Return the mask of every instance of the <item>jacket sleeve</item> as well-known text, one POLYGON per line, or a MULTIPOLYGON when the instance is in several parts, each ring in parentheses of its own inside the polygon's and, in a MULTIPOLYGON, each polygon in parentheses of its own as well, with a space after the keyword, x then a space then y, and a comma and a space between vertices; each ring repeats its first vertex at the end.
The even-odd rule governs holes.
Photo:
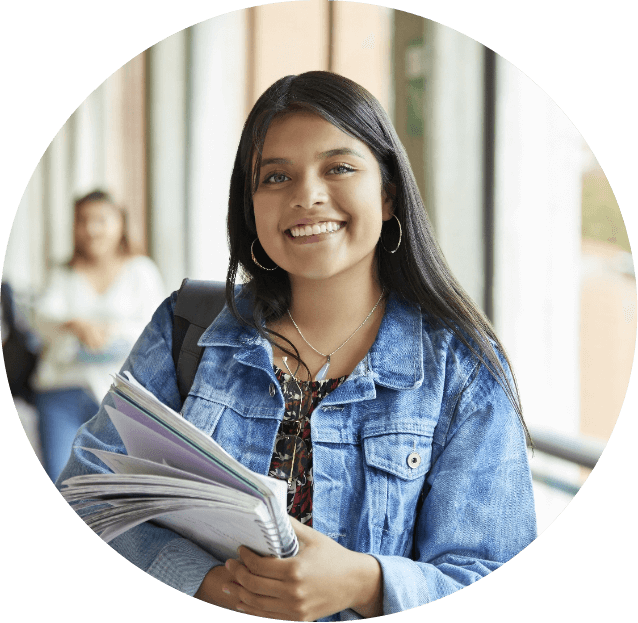
POLYGON ((382 568, 384 597, 383 602, 384 614, 398 612, 439 599, 480 579, 506 562, 536 538, 536 522, 532 486, 523 428, 505 393, 482 364, 473 376, 449 416, 443 418, 435 433, 433 452, 435 458, 426 480, 424 501, 415 521, 413 558, 394 556, 376 556, 382 568))
MULTIPOLYGON (((167 529, 145 522, 110 541, 110 545, 124 557, 157 579, 189 595, 194 595, 207 572, 212 568, 222 563, 188 540, 167 529)), ((163 402, 175 410, 180 409, 180 400, 171 352, 174 294, 160 306, 136 343, 122 368, 131 372, 136 379, 163 402)), ((108 394, 95 417, 79 429, 74 442, 70 458, 56 484, 59 488, 66 479, 76 475, 109 471, 103 463, 92 454, 81 449, 85 447, 124 453, 125 449, 104 408, 106 404, 114 406, 108 394)))

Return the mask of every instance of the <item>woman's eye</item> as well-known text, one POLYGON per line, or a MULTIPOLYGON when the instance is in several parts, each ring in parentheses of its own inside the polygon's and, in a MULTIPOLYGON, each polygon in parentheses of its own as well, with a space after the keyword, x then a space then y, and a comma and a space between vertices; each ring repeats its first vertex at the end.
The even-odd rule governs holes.
POLYGON ((264 183, 269 184, 278 184, 283 182, 289 179, 285 174, 281 173, 273 173, 268 176, 264 179, 264 183))
POLYGON ((355 169, 349 165, 345 164, 339 164, 330 169, 330 172, 333 173, 340 175, 347 173, 353 172, 355 169))
MULTIPOLYGON (((283 173, 272 173, 264 179, 263 184, 280 184, 290 178, 283 173)), ((348 164, 339 164, 331 168, 329 172, 335 171, 337 175, 344 175, 347 173, 353 173, 355 170, 348 164)))

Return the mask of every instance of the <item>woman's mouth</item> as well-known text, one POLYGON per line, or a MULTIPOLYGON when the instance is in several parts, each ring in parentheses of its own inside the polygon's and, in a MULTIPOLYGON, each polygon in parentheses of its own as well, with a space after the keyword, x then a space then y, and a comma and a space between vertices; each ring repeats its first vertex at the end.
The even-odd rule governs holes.
POLYGON ((311 238, 323 234, 328 234, 333 233, 341 229, 345 224, 345 222, 329 221, 325 221, 309 225, 303 225, 292 227, 285 232, 288 237, 295 239, 311 238))

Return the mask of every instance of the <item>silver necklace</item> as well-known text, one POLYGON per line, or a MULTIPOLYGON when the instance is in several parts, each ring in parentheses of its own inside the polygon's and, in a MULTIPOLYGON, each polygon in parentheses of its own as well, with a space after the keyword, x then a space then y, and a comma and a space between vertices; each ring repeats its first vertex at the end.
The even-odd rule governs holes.
POLYGON ((289 309, 287 311, 289 317, 301 337, 308 346, 315 352, 323 357, 326 357, 326 362, 317 373, 315 380, 318 381, 325 379, 327 375, 331 360, 331 356, 335 354, 339 350, 361 329, 377 308, 385 292, 383 289, 379 298, 372 309, 363 321, 347 339, 337 348, 329 354, 322 353, 312 346, 304 336, 294 320, 289 309))

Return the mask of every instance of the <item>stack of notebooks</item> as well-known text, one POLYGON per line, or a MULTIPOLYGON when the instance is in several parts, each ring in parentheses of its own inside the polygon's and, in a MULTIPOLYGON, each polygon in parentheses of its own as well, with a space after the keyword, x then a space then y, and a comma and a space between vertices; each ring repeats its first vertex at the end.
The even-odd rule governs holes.
POLYGON ((110 392, 116 408, 105 407, 125 446, 127 455, 98 449, 82 448, 97 457, 114 472, 75 476, 62 482, 62 494, 82 515, 87 524, 107 542, 143 522, 150 521, 174 531, 194 542, 220 560, 237 556, 237 547, 243 545, 262 555, 284 557, 296 555, 299 544, 286 512, 286 483, 251 471, 232 457, 213 440, 157 399, 128 373, 116 376, 110 392))

